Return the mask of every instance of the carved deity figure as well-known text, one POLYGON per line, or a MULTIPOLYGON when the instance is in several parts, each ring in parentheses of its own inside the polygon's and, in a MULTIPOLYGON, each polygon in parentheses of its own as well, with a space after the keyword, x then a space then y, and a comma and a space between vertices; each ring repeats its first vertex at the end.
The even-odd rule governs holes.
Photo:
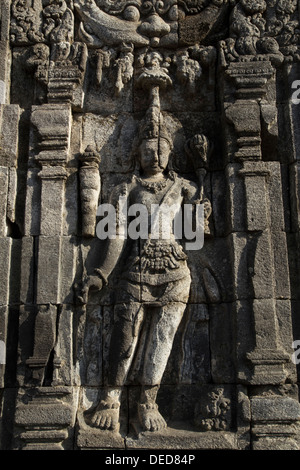
MULTIPOLYGON (((135 239, 118 237, 106 240, 107 245, 104 260, 95 270, 95 274, 88 276, 84 282, 82 297, 83 303, 87 303, 89 290, 100 291, 108 282, 108 278, 117 265, 122 267, 118 283, 115 287, 114 324, 111 338, 107 382, 104 397, 93 410, 88 412, 86 420, 89 424, 105 430, 118 430, 119 424, 120 400, 122 387, 133 379, 141 385, 141 390, 135 422, 139 430, 148 431, 157 431, 166 427, 166 423, 159 411, 156 401, 159 388, 171 351, 175 335, 183 316, 189 296, 191 277, 187 262, 187 255, 174 234, 174 224, 171 223, 169 239, 161 235, 161 231, 154 239, 150 228, 146 237, 135 239)), ((111 203, 116 207, 120 196, 126 199, 128 207, 138 203, 148 208, 149 213, 151 205, 181 207, 187 203, 195 211, 201 200, 203 192, 197 184, 180 176, 168 168, 172 141, 162 121, 157 125, 152 121, 149 126, 144 127, 139 140, 137 161, 139 169, 131 178, 129 182, 122 183, 115 188, 111 196, 111 203)))

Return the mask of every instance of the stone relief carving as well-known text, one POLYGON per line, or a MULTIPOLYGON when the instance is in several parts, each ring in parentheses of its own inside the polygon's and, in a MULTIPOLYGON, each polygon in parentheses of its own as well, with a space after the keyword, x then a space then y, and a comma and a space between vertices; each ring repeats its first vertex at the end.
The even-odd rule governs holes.
MULTIPOLYGON (((113 45, 118 45, 124 42, 129 42, 138 47, 146 46, 157 47, 176 47, 178 43, 178 21, 187 14, 193 15, 202 11, 210 2, 177 2, 177 0, 166 0, 162 1, 152 0, 144 2, 120 2, 112 5, 110 2, 98 2, 91 0, 87 3, 80 0, 75 0, 74 5, 82 19, 80 27, 80 32, 82 40, 95 47, 101 47, 105 44, 110 46, 113 45)), ((215 8, 219 8, 224 2, 213 2, 215 8)))
POLYGON ((83 236, 88 237, 94 236, 95 230, 96 215, 99 199, 101 187, 101 182, 99 172, 100 155, 92 148, 89 146, 81 156, 80 181, 80 194, 82 218, 82 232, 83 236))
MULTIPOLYGON (((169 239, 165 239, 160 226, 158 239, 150 229, 147 239, 125 241, 120 238, 109 240, 105 259, 84 282, 81 300, 86 304, 90 289, 99 290, 108 283, 108 279, 117 264, 124 266, 119 285, 114 287, 118 293, 115 300, 114 313, 114 327, 111 335, 108 374, 105 395, 95 408, 86 412, 86 420, 90 425, 106 430, 118 431, 121 393, 122 389, 134 372, 141 387, 141 392, 135 416, 132 419, 132 424, 138 433, 142 431, 157 431, 166 428, 166 422, 158 410, 156 400, 158 391, 172 347, 174 338, 184 313, 189 296, 191 277, 186 261, 187 257, 180 244, 176 241, 172 232, 169 239)), ((170 152, 173 144, 163 121, 163 117, 160 111, 158 81, 161 76, 160 84, 164 84, 165 74, 160 75, 156 69, 154 86, 152 73, 144 74, 142 79, 147 85, 152 97, 152 103, 139 129, 137 159, 137 172, 129 181, 116 187, 110 200, 116 207, 120 196, 125 197, 128 205, 143 204, 150 210, 151 205, 156 204, 160 207, 187 204, 203 204, 203 174, 200 169, 200 187, 168 169, 170 152)), ((206 137, 199 136, 189 147, 190 153, 197 154, 199 162, 194 162, 197 168, 202 166, 207 159, 208 144, 206 137)), ((170 221, 173 227, 174 213, 170 221)))
MULTIPOLYGON (((13 275, 18 269, 15 256, 21 253, 20 299, 12 303, 13 312, 20 300, 17 376, 20 393, 16 399, 16 447, 35 448, 82 448, 115 447, 126 448, 175 445, 222 448, 300 447, 297 427, 300 416, 295 373, 286 344, 291 344, 293 298, 291 294, 289 270, 295 231, 296 202, 288 199, 296 189, 297 162, 280 141, 286 132, 293 143, 294 111, 290 113, 290 103, 277 103, 277 68, 282 81, 299 59, 299 10, 296 0, 73 0, 12 0, 10 30, 12 66, 11 88, 13 105, 1 108, 2 142, 9 150, 0 167, 1 183, 0 204, 3 221, 13 212, 18 223, 22 195, 14 199, 10 185, 26 189, 26 208, 23 240, 19 240, 12 224, 10 237, 0 236, 0 255, 13 275), (169 239, 152 237, 151 231, 143 240, 112 239, 105 242, 96 238, 98 203, 110 202, 120 217, 120 197, 130 205, 136 204, 164 206, 191 204, 194 216, 200 205, 204 210, 205 249, 189 254, 183 240, 177 239, 172 231, 169 239), (11 138, 10 122, 21 136, 11 138), (28 96, 23 93, 23 82, 28 85, 28 96), (83 281, 79 298, 76 285, 83 281), (10 149, 9 138, 19 150, 10 149)), ((10 300, 6 300, 0 323, 10 334, 10 300)), ((7 375, 15 387, 15 377, 8 367, 7 375)), ((1 364, 1 382, 5 383, 5 365, 1 364)), ((6 277, 3 286, 14 283, 6 277)))
POLYGON ((74 19, 72 11, 67 5, 64 0, 48 0, 48 5, 44 7, 42 14, 44 18, 43 31, 45 39, 51 42, 61 42, 70 41, 73 37, 74 23, 74 19))
POLYGON ((225 397, 224 396, 224 391, 221 387, 215 391, 210 392, 207 397, 197 404, 195 410, 195 423, 200 429, 208 431, 209 430, 214 430, 218 431, 222 430, 227 429, 229 424, 228 413, 230 409, 230 399, 225 397))
POLYGON ((249 2, 241 0, 234 7, 231 14, 230 23, 229 38, 220 44, 224 50, 229 62, 243 60, 251 60, 250 56, 254 57, 258 56, 261 60, 271 58, 283 61, 283 55, 286 62, 289 62, 294 59, 298 60, 299 56, 299 32, 298 11, 297 2, 293 1, 275 1, 270 4, 264 1, 249 2), (282 58, 279 57, 283 54, 282 58))
POLYGON ((12 17, 11 24, 11 28, 10 33, 12 42, 23 43, 34 42, 38 42, 43 41, 43 36, 39 30, 40 24, 39 25, 40 2, 36 0, 13 0, 11 8, 12 17))

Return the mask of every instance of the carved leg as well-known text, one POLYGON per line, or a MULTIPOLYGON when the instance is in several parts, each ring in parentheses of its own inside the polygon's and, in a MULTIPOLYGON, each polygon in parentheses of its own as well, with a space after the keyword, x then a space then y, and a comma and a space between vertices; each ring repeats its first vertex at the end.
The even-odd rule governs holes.
POLYGON ((119 426, 120 401, 122 388, 126 380, 134 355, 138 340, 139 333, 144 316, 144 311, 140 303, 135 302, 118 304, 115 307, 115 322, 112 334, 109 358, 108 371, 108 388, 106 389, 104 398, 100 401, 97 407, 88 418, 89 424, 104 430, 118 431, 119 426))
POLYGON ((117 386, 123 386, 127 378, 128 373, 134 357, 144 316, 144 308, 139 302, 132 302, 127 304, 124 303, 115 305, 115 323, 112 334, 109 358, 108 373, 108 385, 112 387, 117 386))
POLYGON ((186 304, 182 302, 170 302, 170 303, 160 308, 155 309, 153 313, 146 349, 143 371, 143 380, 145 385, 159 385, 165 370, 173 344, 174 338, 184 313, 186 306, 186 304))
POLYGON ((158 410, 156 400, 159 387, 172 347, 174 338, 187 304, 179 302, 174 302, 154 310, 145 355, 143 374, 144 385, 141 392, 140 402, 138 406, 138 415, 139 421, 143 429, 147 431, 157 431, 166 428, 167 424, 158 410))

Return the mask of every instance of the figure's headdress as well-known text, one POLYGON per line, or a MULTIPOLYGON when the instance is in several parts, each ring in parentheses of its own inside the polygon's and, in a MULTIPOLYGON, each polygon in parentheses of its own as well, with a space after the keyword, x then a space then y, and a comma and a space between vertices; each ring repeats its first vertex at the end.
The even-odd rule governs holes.
POLYGON ((139 129, 139 141, 146 139, 151 139, 164 138, 169 144, 171 149, 173 146, 172 139, 164 122, 164 119, 160 109, 159 93, 157 89, 157 93, 154 92, 152 95, 151 103, 143 119, 140 124, 139 129))

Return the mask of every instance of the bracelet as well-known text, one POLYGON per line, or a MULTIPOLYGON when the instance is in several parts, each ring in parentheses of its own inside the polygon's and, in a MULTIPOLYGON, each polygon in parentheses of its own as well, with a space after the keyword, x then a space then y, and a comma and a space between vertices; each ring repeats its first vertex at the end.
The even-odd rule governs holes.
POLYGON ((94 272, 98 274, 100 276, 106 286, 108 283, 108 281, 106 277, 105 277, 100 269, 96 268, 95 270, 94 268, 94 272))

